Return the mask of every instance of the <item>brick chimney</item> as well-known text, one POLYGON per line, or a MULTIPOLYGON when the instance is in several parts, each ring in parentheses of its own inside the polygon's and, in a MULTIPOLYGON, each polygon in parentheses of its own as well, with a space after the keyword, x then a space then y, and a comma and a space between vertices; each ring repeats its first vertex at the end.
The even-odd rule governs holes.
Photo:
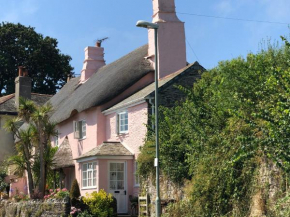
MULTIPOLYGON (((153 4, 153 23, 158 23, 159 27, 158 32, 158 47, 159 75, 159 79, 164 77, 186 66, 186 51, 185 34, 184 23, 179 20, 176 14, 175 7, 175 0, 152 0, 153 4)), ((154 30, 149 29, 149 39, 148 58, 154 62, 155 49, 154 30)))
POLYGON ((15 102, 17 110, 19 107, 19 99, 20 97, 28 99, 31 99, 31 79, 28 75, 28 70, 24 67, 23 66, 19 66, 18 69, 18 77, 16 77, 15 82, 15 102))
POLYGON ((85 59, 83 65, 83 67, 81 73, 81 82, 85 82, 88 79, 95 73, 96 73, 98 69, 105 65, 104 54, 104 48, 101 47, 101 41, 97 41, 95 48, 90 46, 85 48, 85 59))

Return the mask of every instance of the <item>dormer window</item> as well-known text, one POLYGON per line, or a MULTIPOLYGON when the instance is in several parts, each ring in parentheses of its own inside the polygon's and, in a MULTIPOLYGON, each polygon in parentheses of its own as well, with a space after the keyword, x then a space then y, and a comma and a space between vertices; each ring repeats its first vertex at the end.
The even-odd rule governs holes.
POLYGON ((123 134, 128 132, 128 111, 122 111, 117 114, 117 128, 118 134, 123 134))
POLYGON ((74 138, 77 139, 85 139, 86 137, 86 121, 84 120, 80 120, 82 121, 74 121, 73 125, 74 129, 74 138))

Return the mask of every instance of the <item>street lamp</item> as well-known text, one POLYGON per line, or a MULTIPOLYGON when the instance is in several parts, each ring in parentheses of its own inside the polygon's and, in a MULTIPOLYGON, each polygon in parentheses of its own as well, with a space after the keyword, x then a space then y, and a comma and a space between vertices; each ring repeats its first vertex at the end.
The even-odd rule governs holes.
POLYGON ((154 164, 156 168, 156 217, 160 217, 161 212, 160 199, 159 179, 159 142, 158 123, 158 56, 157 37, 159 25, 155 23, 151 23, 146 21, 140 20, 139 20, 135 26, 150 29, 154 29, 155 43, 155 129, 156 149, 156 157, 154 163, 154 164))

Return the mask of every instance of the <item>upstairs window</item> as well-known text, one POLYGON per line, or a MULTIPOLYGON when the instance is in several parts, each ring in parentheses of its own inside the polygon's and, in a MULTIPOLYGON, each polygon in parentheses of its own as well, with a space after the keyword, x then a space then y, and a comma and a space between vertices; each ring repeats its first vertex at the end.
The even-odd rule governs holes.
POLYGON ((85 139, 86 137, 86 121, 84 120, 80 120, 82 121, 74 121, 73 125, 74 129, 74 138, 77 139, 85 139))
POLYGON ((54 145, 58 147, 59 145, 59 132, 60 131, 56 130, 56 134, 54 138, 54 145))
POLYGON ((117 114, 117 130, 118 134, 120 134, 127 133, 128 131, 128 113, 127 111, 123 111, 117 114))

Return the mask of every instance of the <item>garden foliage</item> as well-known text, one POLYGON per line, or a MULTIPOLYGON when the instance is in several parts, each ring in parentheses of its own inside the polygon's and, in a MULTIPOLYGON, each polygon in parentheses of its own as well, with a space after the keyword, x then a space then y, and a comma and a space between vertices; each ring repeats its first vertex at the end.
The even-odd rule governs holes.
MULTIPOLYGON (((248 216, 250 209, 252 196, 257 186, 257 180, 258 170, 263 158, 275 163, 280 167, 282 176, 287 177, 290 169, 290 45, 286 40, 285 46, 280 47, 269 45, 267 49, 263 49, 257 54, 249 53, 245 59, 241 57, 228 61, 220 62, 218 66, 213 69, 203 73, 202 77, 190 90, 178 87, 187 94, 186 101, 177 105, 173 108, 160 108, 160 163, 163 174, 167 176, 176 183, 183 183, 185 178, 191 180, 191 189, 189 195, 190 204, 195 209, 188 209, 190 216, 248 216)), ((155 154, 154 137, 149 136, 138 160, 139 164, 139 173, 143 179, 151 175, 154 170, 153 159, 155 154)), ((286 190, 287 185, 283 181, 280 194, 286 190)), ((178 208, 187 206, 182 204, 178 208)))
POLYGON ((115 200, 111 194, 108 194, 102 189, 98 192, 95 191, 90 194, 87 193, 85 197, 82 198, 83 202, 88 206, 89 210, 89 211, 93 216, 104 217, 112 217, 116 216, 116 213, 114 213, 115 209, 114 206, 116 206, 115 200))

